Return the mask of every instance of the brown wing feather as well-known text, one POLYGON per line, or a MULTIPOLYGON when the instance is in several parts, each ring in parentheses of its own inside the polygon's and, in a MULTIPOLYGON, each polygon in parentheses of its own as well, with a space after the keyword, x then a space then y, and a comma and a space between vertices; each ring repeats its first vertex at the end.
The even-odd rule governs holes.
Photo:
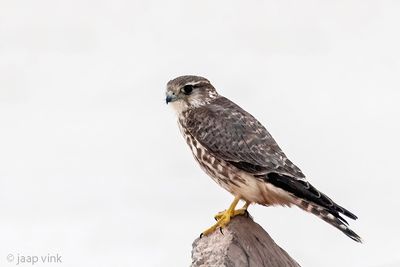
POLYGON ((299 179, 305 178, 300 169, 290 162, 272 137, 262 124, 250 114, 228 99, 223 97, 219 97, 209 104, 205 106, 188 111, 186 115, 186 127, 195 138, 199 142, 211 152, 215 155, 231 163, 240 169, 256 175, 266 174, 272 171, 287 174, 299 179))

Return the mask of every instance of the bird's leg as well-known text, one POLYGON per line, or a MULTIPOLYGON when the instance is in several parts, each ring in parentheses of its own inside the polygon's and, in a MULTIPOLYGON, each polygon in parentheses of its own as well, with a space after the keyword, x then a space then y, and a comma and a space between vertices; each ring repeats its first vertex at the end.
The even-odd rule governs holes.
POLYGON ((206 236, 210 234, 216 230, 218 228, 222 228, 224 227, 230 222, 231 218, 235 216, 234 214, 235 212, 235 208, 238 203, 240 199, 240 197, 235 197, 234 201, 233 201, 228 209, 218 214, 219 215, 216 223, 212 226, 203 232, 201 236, 206 236))
MULTIPOLYGON (((246 201, 245 205, 240 209, 238 209, 234 210, 232 216, 231 214, 231 218, 232 218, 238 215, 243 215, 247 213, 247 209, 251 203, 251 202, 246 201)), ((214 216, 215 220, 217 220, 217 222, 226 211, 221 211, 223 212, 220 212, 214 216)))
POLYGON ((241 209, 235 210, 234 216, 238 215, 242 215, 246 214, 248 218, 249 216, 248 212, 247 210, 249 206, 252 203, 247 201, 246 202, 245 204, 241 209))

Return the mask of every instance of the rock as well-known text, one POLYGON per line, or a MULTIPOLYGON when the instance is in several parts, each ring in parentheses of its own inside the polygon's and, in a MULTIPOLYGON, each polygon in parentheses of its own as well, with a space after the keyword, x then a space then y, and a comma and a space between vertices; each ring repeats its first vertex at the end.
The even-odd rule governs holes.
POLYGON ((248 216, 236 216, 231 221, 226 228, 223 229, 223 234, 218 230, 209 236, 205 236, 197 239, 193 242, 192 259, 192 267, 220 266, 226 267, 300 267, 300 265, 294 260, 281 248, 276 244, 265 230, 248 216))

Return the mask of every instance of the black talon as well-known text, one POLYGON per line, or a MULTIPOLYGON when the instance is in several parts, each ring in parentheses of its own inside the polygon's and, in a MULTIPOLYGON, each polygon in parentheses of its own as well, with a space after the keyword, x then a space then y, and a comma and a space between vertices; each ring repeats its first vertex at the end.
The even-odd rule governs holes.
POLYGON ((200 238, 202 238, 204 234, 202 232, 200 235, 200 238))
POLYGON ((222 229, 222 227, 220 227, 220 231, 222 235, 224 235, 222 229))

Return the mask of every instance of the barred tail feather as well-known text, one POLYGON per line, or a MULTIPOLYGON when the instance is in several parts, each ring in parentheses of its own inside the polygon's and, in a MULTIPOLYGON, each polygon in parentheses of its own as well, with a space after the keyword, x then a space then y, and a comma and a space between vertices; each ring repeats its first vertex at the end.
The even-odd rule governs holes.
POLYGON ((341 215, 347 216, 351 219, 357 219, 357 216, 334 202, 326 195, 319 191, 308 182, 305 179, 297 178, 284 174, 272 172, 263 177, 265 181, 290 193, 293 198, 293 204, 308 212, 312 213, 341 231, 352 239, 358 242, 362 242, 361 238, 347 226, 348 224, 346 220, 341 215))
POLYGON ((349 228, 347 223, 339 214, 335 214, 335 215, 331 213, 326 209, 325 208, 308 201, 299 198, 295 198, 295 204, 302 209, 307 212, 309 212, 315 215, 331 225, 335 227, 341 231, 346 235, 355 241, 358 242, 362 243, 362 240, 360 236, 359 236, 353 231, 349 228))

